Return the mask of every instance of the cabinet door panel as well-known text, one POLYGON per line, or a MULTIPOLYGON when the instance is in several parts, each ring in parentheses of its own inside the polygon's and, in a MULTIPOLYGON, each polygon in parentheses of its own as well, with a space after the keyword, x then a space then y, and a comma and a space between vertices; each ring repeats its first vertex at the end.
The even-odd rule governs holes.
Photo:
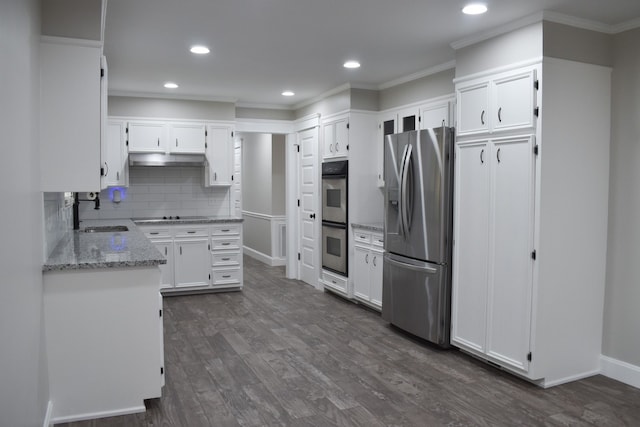
POLYGON ((492 228, 493 266, 489 288, 489 311, 487 348, 488 354, 514 367, 526 370, 528 363, 526 359, 529 347, 531 313, 532 263, 531 255, 533 236, 533 164, 532 137, 495 141, 492 163, 494 176, 492 228))
POLYGON ((335 154, 337 156, 346 156, 349 142, 348 137, 348 120, 344 119, 339 121, 335 123, 335 138, 334 142, 335 154))
POLYGON ((159 251, 164 255, 167 260, 167 264, 160 264, 161 276, 161 288, 164 289, 173 287, 174 281, 173 241, 154 241, 154 244, 159 251))
POLYGON ((421 112, 420 129, 428 129, 445 126, 449 126, 449 103, 448 103, 425 106, 421 108, 421 112))
POLYGON ((170 128, 171 130, 171 135, 169 141, 169 152, 182 153, 205 154, 205 125, 200 123, 172 123, 170 128))
POLYGON ((107 126, 106 137, 102 144, 102 153, 103 151, 102 165, 104 170, 102 178, 102 187, 126 185, 126 159, 124 142, 125 138, 125 123, 118 121, 109 121, 107 126))
POLYGON ((477 351, 484 352, 486 338, 487 294, 489 239, 490 155, 488 142, 484 141, 478 143, 456 146, 456 166, 454 218, 454 247, 452 309, 452 341, 477 351))
POLYGON ((355 246, 354 249, 354 294, 357 297, 368 301, 370 297, 370 268, 371 256, 368 249, 359 246, 355 246))
POLYGON ((370 253, 371 259, 370 270, 370 302, 378 307, 382 307, 382 297, 383 275, 383 252, 371 251, 370 253))
POLYGON ((459 89, 457 102, 458 108, 458 134, 460 135, 488 131, 489 127, 489 121, 490 117, 488 109, 489 82, 459 89))
POLYGON ((175 287, 209 286, 209 274, 211 261, 208 246, 208 239, 202 239, 180 240, 176 239, 174 248, 175 252, 175 266, 175 287))
POLYGON ((500 79, 494 81, 494 104, 492 121, 494 130, 502 130, 524 128, 529 127, 533 125, 534 111, 534 70, 500 79))
POLYGON ((129 153, 143 152, 165 153, 166 127, 164 122, 139 121, 141 122, 129 122, 128 126, 129 130, 129 153))
POLYGON ((232 138, 233 130, 231 126, 219 125, 209 125, 208 129, 206 154, 207 162, 205 169, 207 177, 205 183, 208 186, 230 186, 232 183, 233 157, 233 143, 232 138))
POLYGON ((334 156, 334 148, 335 128, 334 124, 330 123, 323 126, 323 153, 325 158, 334 156))

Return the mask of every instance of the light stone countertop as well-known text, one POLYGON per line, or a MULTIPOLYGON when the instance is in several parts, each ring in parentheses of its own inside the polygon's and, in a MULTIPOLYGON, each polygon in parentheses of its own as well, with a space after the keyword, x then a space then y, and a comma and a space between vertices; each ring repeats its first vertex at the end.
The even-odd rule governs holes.
POLYGON ((197 217, 185 217, 178 219, 138 218, 133 218, 132 221, 137 225, 178 225, 201 224, 226 223, 239 223, 244 222, 242 218, 230 216, 201 216, 197 217))
POLYGON ((151 266, 166 264, 166 259, 138 228, 131 220, 89 220, 80 222, 80 231, 69 230, 55 248, 43 266, 43 272, 69 270, 151 266), (116 225, 126 225, 130 231, 118 231, 89 233, 82 230, 86 227, 97 226, 113 226, 116 225))
POLYGON ((360 223, 352 222, 351 224, 352 228, 376 232, 380 232, 380 233, 384 232, 384 225, 382 222, 370 223, 360 223))

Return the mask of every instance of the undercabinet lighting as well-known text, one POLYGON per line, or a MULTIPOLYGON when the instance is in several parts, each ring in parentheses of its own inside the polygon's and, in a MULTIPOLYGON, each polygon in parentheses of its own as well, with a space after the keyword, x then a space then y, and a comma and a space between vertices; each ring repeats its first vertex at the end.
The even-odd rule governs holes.
POLYGON ((351 60, 346 62, 342 65, 346 68, 353 69, 358 68, 362 65, 357 61, 351 60))
POLYGON ((199 45, 195 45, 190 48, 190 52, 194 53, 195 54, 208 54, 210 51, 210 49, 205 46, 199 45))
POLYGON ((164 85, 165 88, 171 89, 175 89, 179 87, 176 83, 172 82, 166 82, 164 85))
POLYGON ((292 91, 286 90, 288 91, 283 91, 282 94, 284 96, 293 96, 296 94, 292 91))
POLYGON ((476 15, 485 13, 488 10, 486 5, 485 4, 477 3, 473 3, 465 6, 461 11, 465 14, 472 15, 476 15))

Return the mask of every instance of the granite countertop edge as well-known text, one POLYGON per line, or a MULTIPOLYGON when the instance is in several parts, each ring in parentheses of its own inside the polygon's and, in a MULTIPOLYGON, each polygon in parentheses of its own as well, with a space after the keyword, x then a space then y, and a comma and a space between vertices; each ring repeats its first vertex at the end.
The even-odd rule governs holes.
POLYGON ((352 222, 351 224, 352 228, 354 228, 371 231, 378 232, 384 232, 384 224, 382 223, 362 223, 352 222))
POLYGON ((245 220, 240 217, 204 217, 200 218, 163 219, 149 218, 132 218, 133 224, 146 226, 151 225, 175 225, 202 224, 225 223, 241 223, 245 220))

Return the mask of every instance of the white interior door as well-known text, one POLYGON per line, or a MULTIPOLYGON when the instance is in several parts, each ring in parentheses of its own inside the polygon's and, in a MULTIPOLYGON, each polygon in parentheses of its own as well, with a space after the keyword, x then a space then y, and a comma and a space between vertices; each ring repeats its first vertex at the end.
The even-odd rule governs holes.
POLYGON ((318 185, 318 127, 299 132, 300 162, 300 246, 300 279, 314 286, 318 286, 319 268, 319 228, 320 219, 317 215, 319 194, 318 185))

